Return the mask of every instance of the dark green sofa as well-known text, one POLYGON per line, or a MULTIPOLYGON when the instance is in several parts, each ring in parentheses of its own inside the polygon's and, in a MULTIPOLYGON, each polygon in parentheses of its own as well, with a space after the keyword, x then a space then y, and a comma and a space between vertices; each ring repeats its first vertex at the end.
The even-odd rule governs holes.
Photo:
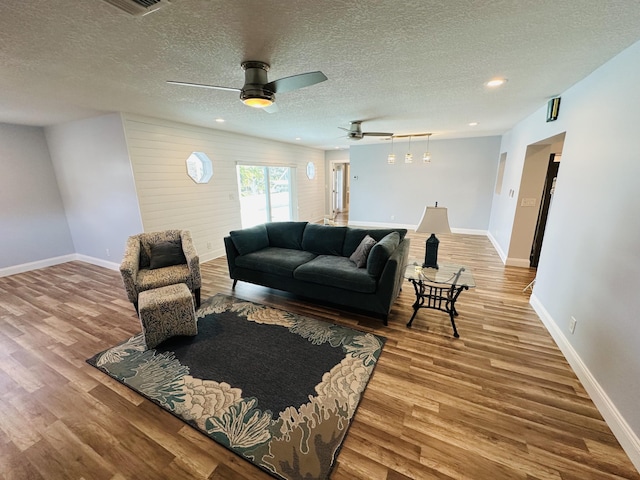
POLYGON ((382 318, 385 325, 392 305, 399 293, 408 256, 410 239, 406 238, 407 229, 368 229, 327 226, 305 222, 273 222, 246 229, 232 231, 224 240, 230 277, 234 280, 234 289, 238 280, 287 291, 303 297, 353 309, 382 318), (376 241, 367 258, 365 267, 359 269, 349 258, 358 247, 367 234, 376 241))

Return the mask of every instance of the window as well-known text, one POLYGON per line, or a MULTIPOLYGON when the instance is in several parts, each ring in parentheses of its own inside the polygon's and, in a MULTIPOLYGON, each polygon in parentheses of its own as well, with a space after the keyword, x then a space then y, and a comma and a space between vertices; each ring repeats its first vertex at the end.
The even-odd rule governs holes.
POLYGON ((208 183, 212 176, 213 170, 212 162, 204 152, 192 152, 186 161, 187 173, 195 183, 208 183))
POLYGON ((293 220, 292 172, 295 171, 291 168, 282 166, 238 165, 237 168, 240 197, 242 227, 245 228, 268 222, 293 220))

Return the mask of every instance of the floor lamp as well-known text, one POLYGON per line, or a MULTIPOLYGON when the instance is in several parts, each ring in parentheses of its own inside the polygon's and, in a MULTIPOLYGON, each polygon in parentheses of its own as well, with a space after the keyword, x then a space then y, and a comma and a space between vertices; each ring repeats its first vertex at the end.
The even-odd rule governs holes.
POLYGON ((415 232, 422 233, 431 233, 430 237, 426 240, 425 256, 423 268, 434 268, 438 270, 437 257, 439 242, 435 234, 447 233, 451 233, 448 220, 447 209, 443 207, 438 207, 436 202, 436 207, 425 207, 422 217, 418 226, 415 232))

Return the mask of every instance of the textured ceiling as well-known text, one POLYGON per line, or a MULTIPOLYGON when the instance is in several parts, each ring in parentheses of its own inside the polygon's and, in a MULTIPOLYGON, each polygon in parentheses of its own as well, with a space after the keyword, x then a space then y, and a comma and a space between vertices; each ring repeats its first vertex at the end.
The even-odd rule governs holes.
MULTIPOLYGON (((351 120, 364 120, 363 131, 388 131, 400 134, 434 132, 434 139, 501 134, 640 38, 640 9, 637 1, 559 0, 375 0, 307 0, 176 0, 164 9, 136 18, 100 0, 1 0, 0 5, 0 122, 44 126, 114 111, 130 112, 326 149, 353 145, 337 127, 348 127, 351 120), (168 79, 241 88, 244 79, 240 64, 244 60, 260 60, 271 64, 269 80, 320 69, 330 80, 304 89, 278 95, 279 112, 271 114, 242 105, 237 93, 165 84, 168 79), (483 84, 496 75, 508 78, 507 84, 491 91, 483 84)), ((378 137, 360 142, 381 142, 378 137)))

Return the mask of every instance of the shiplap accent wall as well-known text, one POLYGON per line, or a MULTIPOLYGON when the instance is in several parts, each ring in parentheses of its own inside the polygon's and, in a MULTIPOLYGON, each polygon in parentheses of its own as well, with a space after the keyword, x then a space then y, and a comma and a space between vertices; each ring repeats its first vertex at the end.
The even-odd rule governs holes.
POLYGON ((130 114, 123 114, 124 126, 144 230, 147 232, 174 228, 190 230, 202 262, 224 255, 223 237, 232 230, 241 228, 240 206, 236 174, 236 163, 248 163, 295 166, 297 220, 320 221, 325 213, 324 185, 325 181, 324 152, 320 150, 227 132, 130 114), (187 174, 185 161, 194 150, 206 153, 213 163, 213 177, 208 184, 195 184, 187 174), (312 160, 316 167, 316 177, 310 181, 306 175, 306 164, 312 160))

